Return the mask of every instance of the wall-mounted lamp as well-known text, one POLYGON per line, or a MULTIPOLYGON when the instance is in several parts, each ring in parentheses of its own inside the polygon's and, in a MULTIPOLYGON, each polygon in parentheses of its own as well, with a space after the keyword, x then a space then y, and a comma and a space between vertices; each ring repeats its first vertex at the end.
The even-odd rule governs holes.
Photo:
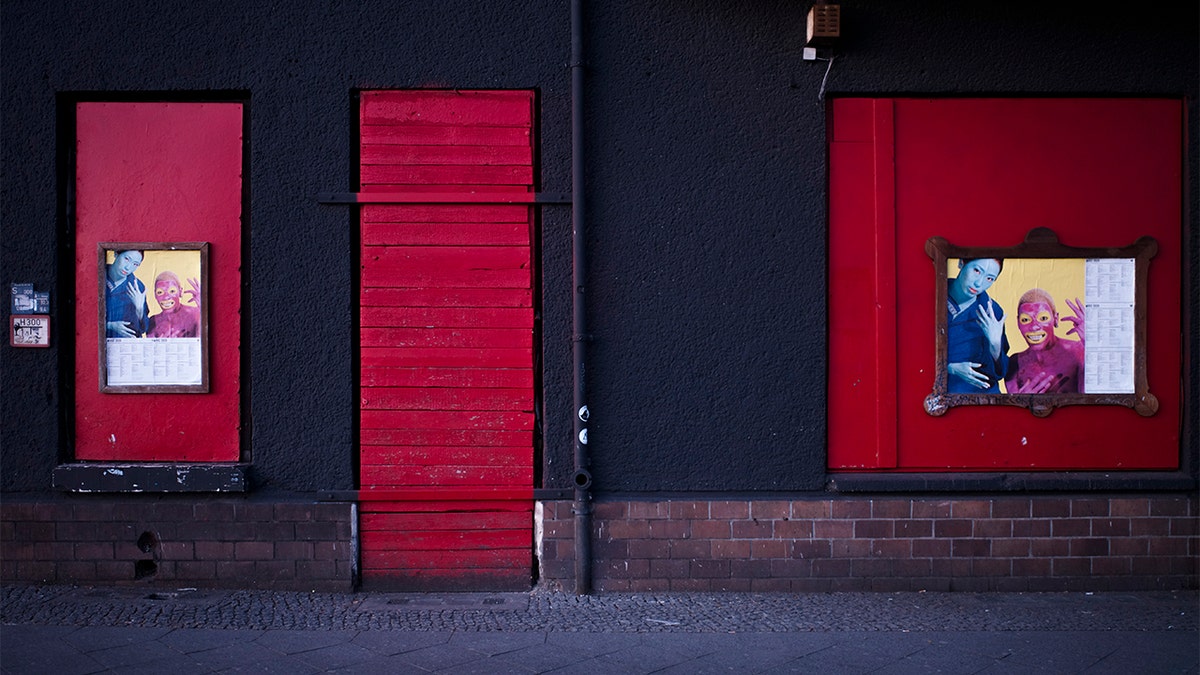
POLYGON ((824 99, 826 84, 832 65, 834 57, 830 49, 840 36, 840 6, 835 4, 829 4, 823 0, 818 0, 808 12, 806 42, 803 51, 803 60, 808 61, 827 61, 825 74, 821 82, 820 90, 817 97, 819 101, 824 99), (818 48, 826 49, 824 56, 818 56, 818 48))
POLYGON ((840 36, 840 6, 835 4, 827 4, 823 2, 819 2, 810 9, 807 18, 807 31, 805 47, 831 47, 840 36))

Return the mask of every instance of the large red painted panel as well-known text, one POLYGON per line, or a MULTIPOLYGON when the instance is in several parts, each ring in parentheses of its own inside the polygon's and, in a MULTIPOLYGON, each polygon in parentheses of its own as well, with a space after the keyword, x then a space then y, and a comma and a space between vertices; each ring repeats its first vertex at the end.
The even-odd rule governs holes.
POLYGON ((230 462, 239 460, 240 297, 243 109, 239 103, 99 102, 77 104, 76 216, 75 457, 80 460, 179 462, 230 462), (98 392, 98 296, 97 246, 98 242, 209 241, 210 245, 208 290, 204 302, 209 303, 210 392, 205 394, 115 394, 98 392))
POLYGON ((1182 197, 1182 104, 1162 99, 897 99, 884 106, 874 99, 843 99, 834 103, 831 155, 829 462, 830 470, 1074 470, 1175 469, 1179 460, 1182 197), (1041 419, 1015 407, 954 407, 940 418, 926 415, 921 404, 934 385, 934 274, 923 243, 935 234, 963 246, 1012 246, 1034 227, 1051 227, 1066 246, 1120 248, 1147 234, 1159 243, 1149 274, 1148 375, 1150 390, 1160 401, 1159 413, 1148 418, 1122 407, 1069 406, 1041 419), (895 395, 895 457, 879 450, 877 439, 886 438, 887 398, 895 395), (887 316, 870 306, 894 301, 894 343, 875 324, 887 316), (894 126, 894 152, 879 131, 894 126), (879 282, 890 275, 897 281, 894 295, 879 282), (894 389, 879 376, 891 369, 896 373, 894 389), (895 152, 892 167, 877 161, 895 152))
MULTIPOLYGON (((534 393, 531 216, 528 204, 369 204, 361 207, 360 420, 361 553, 364 585, 407 589, 524 588, 531 579, 534 393), (520 495, 504 501, 464 497, 463 488, 520 495)), ((492 191, 532 191, 532 95, 528 92, 363 92, 360 121, 362 190, 380 193, 461 193, 476 196, 492 191)))

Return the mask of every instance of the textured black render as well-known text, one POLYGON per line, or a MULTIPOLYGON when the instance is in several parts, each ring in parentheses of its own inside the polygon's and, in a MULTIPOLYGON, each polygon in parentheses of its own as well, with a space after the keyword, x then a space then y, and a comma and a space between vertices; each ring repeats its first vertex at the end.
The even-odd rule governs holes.
MULTIPOLYGON (((597 491, 720 492, 820 490, 824 482, 826 123, 822 86, 827 62, 802 60, 805 2, 606 1, 586 3, 586 133, 590 445, 597 491)), ((354 211, 316 202, 318 192, 351 190, 355 89, 430 87, 537 89, 540 99, 540 190, 570 191, 570 10, 568 2, 212 1, 191 3, 5 0, 0 5, 1 97, 0 283, 29 282, 51 292, 55 321, 73 311, 55 253, 63 248, 56 152, 71 139, 56 134, 56 98, 65 93, 249 92, 249 335, 250 432, 246 449, 257 491, 345 490, 354 487, 354 211)), ((1039 6, 918 0, 904 3, 842 2, 843 32, 823 94, 906 95, 1164 95, 1187 99, 1186 315, 1185 421, 1197 416, 1197 98, 1200 79, 1200 27, 1195 2, 1118 12, 1072 2, 1039 6)), ((64 428, 58 351, 71 349, 70 336, 57 332, 50 350, 0 349, 0 489, 7 492, 44 491, 69 439, 64 428)), ((546 487, 569 487, 572 472, 571 225, 567 206, 544 207, 541 246, 546 487)), ((1185 466, 1197 469, 1194 421, 1182 433, 1185 466)))

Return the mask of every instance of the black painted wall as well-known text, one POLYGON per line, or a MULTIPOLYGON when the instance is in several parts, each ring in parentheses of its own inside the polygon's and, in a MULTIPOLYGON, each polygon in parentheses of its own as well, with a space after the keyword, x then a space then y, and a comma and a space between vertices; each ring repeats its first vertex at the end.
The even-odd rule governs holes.
MULTIPOLYGON (((594 0, 586 5, 586 132, 590 444, 597 490, 642 492, 818 490, 824 482, 826 140, 823 95, 1161 95, 1186 97, 1189 123, 1187 159, 1189 370, 1182 376, 1190 392, 1197 388, 1197 99, 1200 80, 1200 21, 1195 3, 1119 13, 1086 3, 1051 3, 1036 8, 1001 2, 842 2, 843 35, 831 67, 801 59, 807 3, 761 0, 735 2, 594 0)), ((56 129, 56 97, 65 92, 250 92, 248 321, 249 457, 257 490, 302 491, 352 488, 356 394, 353 388, 353 214, 347 207, 318 204, 318 192, 351 190, 353 89, 410 87, 531 88, 540 91, 541 190, 570 191, 570 8, 568 2, 213 0, 206 2, 5 0, 0 5, 0 125, 0 285, 28 281, 51 291, 54 314, 70 312, 55 251, 61 250, 56 129)), ((57 334, 51 350, 0 349, 0 490, 43 491, 66 443, 58 355, 71 336, 57 334)), ((542 221, 546 486, 568 487, 572 458, 571 227, 568 207, 548 206, 542 221)), ((1184 441, 1190 467, 1197 466, 1195 441, 1184 441)), ((1196 396, 1190 395, 1184 418, 1197 419, 1196 396)))

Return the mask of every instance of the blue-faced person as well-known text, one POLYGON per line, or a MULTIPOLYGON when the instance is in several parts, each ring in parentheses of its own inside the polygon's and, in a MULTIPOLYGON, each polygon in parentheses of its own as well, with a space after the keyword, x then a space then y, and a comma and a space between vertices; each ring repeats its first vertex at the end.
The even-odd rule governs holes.
POLYGON ((949 393, 1000 393, 999 384, 1007 372, 1009 346, 1004 328, 1004 311, 987 292, 1003 270, 1003 259, 992 258, 960 259, 956 278, 948 280, 947 313, 947 383, 949 393))
POLYGON ((149 328, 149 314, 146 285, 134 275, 144 258, 143 250, 123 250, 115 252, 113 261, 106 266, 106 338, 133 338, 145 336, 149 328))

